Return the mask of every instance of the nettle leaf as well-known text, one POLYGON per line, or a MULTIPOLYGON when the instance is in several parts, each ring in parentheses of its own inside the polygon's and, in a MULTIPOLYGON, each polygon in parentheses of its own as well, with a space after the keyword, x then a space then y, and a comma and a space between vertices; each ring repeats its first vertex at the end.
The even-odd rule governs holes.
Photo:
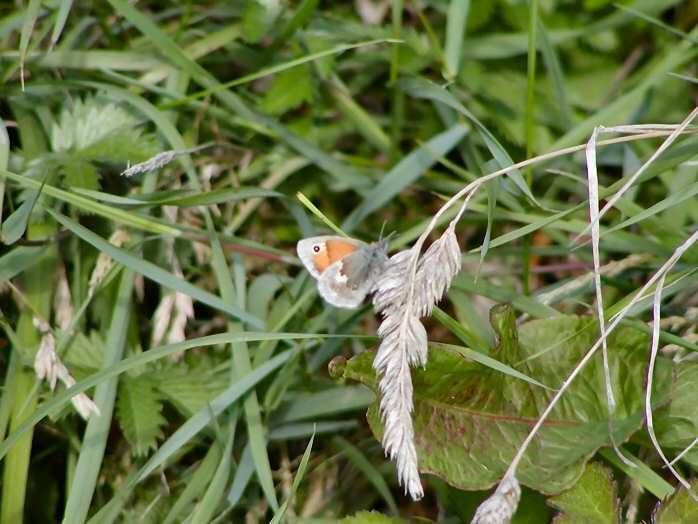
POLYGON ((75 374, 78 379, 93 373, 102 368, 104 363, 104 343, 98 331, 93 331, 89 332, 89 336, 82 332, 76 333, 72 341, 68 347, 63 358, 65 363, 75 374))
MULTIPOLYGON (((655 524, 682 524, 698 522, 698 505, 685 488, 681 487, 675 494, 667 500, 657 504, 652 521, 655 524)), ((691 482, 691 491, 696 492, 698 488, 698 481, 691 482)))
POLYGON ((123 432, 131 446, 135 456, 143 456, 151 449, 156 449, 157 440, 163 436, 162 427, 167 423, 161 413, 162 409, 161 397, 155 386, 153 379, 147 375, 140 375, 134 378, 124 374, 119 383, 119 389, 117 403, 117 417, 123 432))
POLYGON ((65 178, 65 182, 68 187, 74 187, 95 190, 99 188, 97 168, 87 160, 76 156, 71 156, 62 164, 60 169, 65 178))
POLYGON ((52 149, 54 153, 54 160, 58 161, 61 173, 65 175, 67 185, 95 190, 98 186, 98 172, 93 162, 141 162, 154 155, 157 151, 155 140, 151 135, 144 133, 139 127, 142 121, 122 107, 95 97, 91 97, 84 100, 77 99, 71 106, 66 106, 50 130, 52 149))
POLYGON ((275 77, 269 89, 265 94, 264 98, 261 103, 262 110, 273 115, 281 115, 299 106, 305 102, 312 100, 313 89, 310 68, 306 65, 301 65, 287 70, 280 73, 275 77))
MULTIPOLYGON (((466 360, 456 353, 431 347, 426 369, 413 370, 414 394, 414 425, 420 471, 434 473, 459 489, 474 490, 488 489, 501 478, 521 443, 555 392, 466 360)), ((585 464, 601 446, 609 445, 610 439, 602 362, 600 353, 584 369, 554 409, 529 448, 517 472, 520 483, 546 494, 555 494, 571 487, 581 475, 585 464)), ((500 343, 491 356, 552 388, 557 388, 598 337, 597 322, 592 317, 561 316, 528 322, 517 329, 513 309, 505 305, 492 308, 491 321, 500 343)), ((617 443, 626 442, 643 424, 643 383, 649 342, 646 335, 628 328, 618 328, 608 339, 611 379, 618 406, 612 429, 617 443)), ((377 390, 377 386, 371 363, 375 354, 366 352, 348 361, 339 372, 340 376, 360 381, 377 390)), ((656 370, 655 400, 667 397, 671 387, 671 364, 661 359, 656 370)), ((368 420, 376 439, 383 440, 377 401, 369 407, 368 420)))
POLYGON ((138 125, 138 120, 131 114, 119 106, 106 102, 101 99, 89 97, 84 100, 76 99, 72 105, 66 105, 51 130, 51 145, 54 152, 83 150, 102 140, 114 132, 127 130, 138 125))
POLYGON ((213 374, 209 372, 188 370, 185 374, 177 373, 170 369, 153 377, 159 391, 185 416, 189 416, 198 411, 228 387, 230 378, 224 374, 213 374))
POLYGON ((553 521, 556 524, 618 524, 620 520, 620 507, 616 487, 611 470, 598 463, 588 463, 583 475, 571 489, 549 499, 548 502, 554 507, 562 511, 553 521))

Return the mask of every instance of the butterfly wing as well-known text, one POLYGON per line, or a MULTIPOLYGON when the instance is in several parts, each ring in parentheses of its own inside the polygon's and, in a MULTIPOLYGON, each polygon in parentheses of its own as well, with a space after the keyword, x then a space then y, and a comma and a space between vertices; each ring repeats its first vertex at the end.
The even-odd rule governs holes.
POLYGON ((318 280, 318 290, 321 296, 329 303, 337 307, 353 309, 358 307, 364 300, 365 297, 372 287, 374 282, 372 279, 359 280, 354 281, 350 286, 348 276, 342 272, 343 262, 342 260, 331 265, 323 272, 318 280))
POLYGON ((305 267, 314 278, 319 279, 323 272, 333 264, 348 255, 366 245, 363 242, 338 236, 318 236, 300 240, 297 244, 297 251, 298 255, 305 267))
POLYGON ((349 308, 356 308, 362 303, 365 297, 372 289, 378 276, 383 269, 387 256, 383 247, 374 244, 363 246, 359 249, 347 255, 327 268, 318 280, 318 289, 321 295, 329 303, 338 307, 349 308))

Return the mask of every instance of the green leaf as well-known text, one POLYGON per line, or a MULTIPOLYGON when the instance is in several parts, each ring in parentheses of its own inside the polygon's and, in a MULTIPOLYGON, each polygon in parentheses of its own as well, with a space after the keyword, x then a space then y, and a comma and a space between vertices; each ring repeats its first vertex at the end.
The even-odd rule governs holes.
POLYGON ((261 103, 261 109, 264 111, 274 115, 281 115, 299 106, 304 103, 312 100, 312 82, 309 66, 303 65, 289 69, 278 74, 274 79, 270 87, 261 103))
POLYGON ((617 524, 620 520, 620 506, 617 493, 616 484, 613 479, 611 470, 598 463, 589 463, 582 476, 571 489, 549 499, 549 503, 563 512, 554 519, 555 524, 617 524))
MULTIPOLYGON (((142 153, 144 152, 143 144, 149 141, 152 148, 152 139, 141 137, 142 133, 139 127, 140 121, 132 114, 121 107, 100 98, 78 99, 63 109, 58 120, 50 130, 52 151, 56 152, 71 151, 80 151, 88 155, 93 147, 92 156, 110 156, 104 143, 124 141, 128 144, 129 148, 111 146, 117 154, 122 154, 127 149, 134 149, 142 153)), ((134 160, 138 161, 147 159, 148 155, 143 158, 134 160)), ((124 160, 124 158, 115 158, 111 160, 124 160)))
POLYGON ((44 246, 18 246, 0 257, 0 282, 4 282, 25 271, 41 260, 42 254, 47 248, 44 246))
POLYGON ((203 408, 226 388, 230 379, 224 374, 213 374, 209 372, 194 370, 188 370, 182 373, 169 368, 155 375, 156 388, 185 416, 190 416, 203 408))
POLYGON ((676 376, 676 383, 672 395, 671 403, 664 408, 656 410, 654 414, 654 422, 656 434, 661 445, 678 451, 690 445, 698 433, 698 414, 695 401, 698 396, 698 366, 691 362, 683 361, 677 365, 675 370, 676 376))
POLYGON ((407 524, 408 521, 402 519, 381 514, 375 511, 361 511, 350 517, 347 517, 338 522, 342 524, 407 524))
POLYGON ((76 367, 82 368, 93 372, 102 368, 104 364, 104 342, 99 332, 93 330, 87 335, 81 332, 77 333, 68 347, 63 358, 65 363, 71 368, 76 367))
POLYGON ((40 194, 40 190, 35 190, 30 192, 27 198, 22 203, 2 224, 2 241, 6 244, 11 245, 18 241, 24 234, 27 228, 28 221, 31 215, 33 209, 40 194))
POLYGON ((117 404, 117 416, 122 430, 133 450, 134 455, 138 457, 144 456, 152 449, 157 448, 157 440, 163 437, 162 427, 167 423, 162 414, 162 403, 152 378, 146 375, 141 375, 134 377, 124 375, 120 381, 117 404))
MULTIPOLYGON (((677 493, 665 502, 660 504, 655 519, 652 521, 656 524, 685 524, 694 522, 698 522, 698 505, 686 489, 682 487, 677 493)), ((691 486, 691 489, 694 493, 698 488, 698 482, 694 481, 691 486)))
POLYGON ((470 0, 451 0, 449 4, 447 20, 446 39, 445 49, 444 53, 445 57, 445 69, 443 73, 446 79, 451 80, 458 76, 459 69, 461 61, 461 52, 463 44, 463 40, 470 4, 470 0))
POLYGON ((66 161, 61 164, 60 169, 65 178, 66 185, 70 188, 80 188, 90 190, 95 190, 99 188, 98 177, 98 173, 96 168, 92 163, 85 159, 77 156, 70 156, 66 161))
POLYGON ((269 33, 281 9, 280 1, 276 0, 247 0, 242 21, 242 27, 243 37, 249 42, 256 43, 269 33))
MULTIPOLYGON (((421 469, 436 474, 455 487, 470 490, 487 489, 500 479, 521 443, 554 393, 434 347, 430 350, 427 368, 413 370, 415 438, 421 469)), ((543 493, 554 494, 572 486, 582 473, 585 463, 602 446, 608 445, 610 440, 601 359, 595 359, 586 366, 553 410, 526 453, 516 475, 521 483, 543 493)), ((550 387, 557 387, 598 337, 597 324, 591 317, 563 316, 531 321, 517 328, 511 306, 496 306, 491 313, 492 325, 498 336, 499 344, 492 353, 492 357, 550 387)), ((608 339, 612 385, 618 404, 613 426, 616 442, 623 443, 643 424, 643 379, 646 360, 647 336, 631 329, 619 328, 608 339)), ((372 365, 373 353, 366 352, 346 362, 341 374, 345 378, 357 380, 375 388, 376 384, 372 365)), ((665 398, 671 386, 670 363, 662 360, 657 370, 655 399, 665 398)), ((368 410, 368 419, 375 436, 380 441, 383 431, 375 401, 368 410)))

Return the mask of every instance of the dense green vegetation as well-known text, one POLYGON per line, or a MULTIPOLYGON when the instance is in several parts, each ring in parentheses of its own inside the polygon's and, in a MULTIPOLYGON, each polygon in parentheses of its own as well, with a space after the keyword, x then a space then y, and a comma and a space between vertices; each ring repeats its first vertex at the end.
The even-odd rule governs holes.
POLYGON ((599 349, 552 410, 515 472, 523 490, 514 523, 599 523, 655 521, 661 524, 698 522, 698 506, 680 482, 698 474, 698 450, 684 452, 698 434, 698 248, 694 245, 698 221, 698 138, 688 116, 695 107, 698 4, 695 0, 417 0, 174 2, 83 2, 30 0, 0 3, 0 385, 0 524, 24 522, 223 522, 374 523, 410 521, 466 522, 498 483, 540 414, 590 347, 599 349), (335 229, 368 242, 390 233, 390 253, 408 249, 438 216, 427 241, 437 240, 459 206, 437 213, 448 199, 469 184, 475 189, 454 231, 464 264, 437 308, 422 320, 429 338, 429 364, 412 372, 415 440, 425 497, 416 501, 405 495, 392 461, 383 454, 377 378, 372 366, 380 319, 369 304, 349 311, 327 306, 294 253, 297 240, 335 229), (592 244, 598 245, 598 271, 608 346, 601 348, 592 244), (647 410, 647 369, 656 342, 651 400, 647 410), (620 196, 593 228, 589 222, 616 194, 620 196), (647 126, 600 132, 585 151, 596 127, 647 126), (667 468, 655 446, 672 462, 667 468))

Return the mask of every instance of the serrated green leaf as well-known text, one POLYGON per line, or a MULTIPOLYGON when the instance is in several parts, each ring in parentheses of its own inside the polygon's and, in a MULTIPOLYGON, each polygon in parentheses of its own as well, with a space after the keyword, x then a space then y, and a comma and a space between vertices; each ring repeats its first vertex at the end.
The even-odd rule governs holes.
POLYGON ((160 397, 151 378, 146 375, 142 375, 135 377, 125 375, 120 379, 117 406, 117 416, 122 430, 133 450, 134 456, 145 456, 148 451, 157 447, 157 440, 163 437, 162 427, 167 423, 161 413, 162 405, 160 397))
POLYGON ((262 110, 274 115, 281 115, 291 110, 312 99, 312 85, 310 69, 307 65, 302 65, 287 70, 280 73, 275 77, 261 104, 262 110))
POLYGON ((77 156, 70 156, 61 166, 61 171, 65 178, 65 183, 68 188, 81 188, 91 190, 95 190, 99 188, 99 181, 97 169, 92 163, 85 159, 77 156))
MULTIPOLYGON (((685 488, 681 488, 676 494, 666 501, 659 504, 659 508, 653 521, 656 524, 685 524, 698 522, 698 505, 685 488)), ((694 493, 698 487, 698 481, 694 481, 690 487, 694 493)))
POLYGON ((64 361, 71 369, 74 367, 81 368, 87 371, 94 372, 102 368, 104 364, 104 342, 99 332, 92 330, 88 336, 81 332, 77 333, 66 350, 64 357, 64 361))
MULTIPOLYGON (((489 488, 500 478, 540 413, 552 397, 553 392, 471 362, 467 362, 450 353, 431 348, 427 368, 413 370, 415 438, 421 469, 438 475, 457 488, 472 490, 489 488)), ((600 358, 589 363, 556 406, 527 452, 516 474, 521 483, 543 493, 557 493, 570 487, 582 473, 585 463, 601 447, 610 443, 603 372, 600 358)), ((597 324, 591 317, 561 316, 528 322, 517 330, 511 306, 499 306, 492 311, 492 325, 498 335, 499 344, 491 356, 550 387, 557 387, 598 337, 597 324)), ((619 328, 608 339, 612 383, 618 404, 613 426, 616 442, 622 443, 643 425, 643 379, 646 360, 647 336, 631 329, 619 328)), ((343 370, 342 376, 376 387, 372 365, 373 353, 367 352, 348 361, 343 370)), ((656 376, 655 399, 665 398, 671 386, 670 363, 661 360, 656 376)), ((378 440, 383 436, 376 403, 372 403, 368 413, 369 423, 378 440)))
POLYGON ((111 103, 106 103, 99 99, 87 98, 83 100, 78 98, 73 104, 65 106, 59 117, 50 130, 51 148, 54 152, 79 151, 87 148, 103 139, 110 134, 118 131, 125 132, 136 126, 138 122, 135 117, 123 109, 111 103))
POLYGON ((555 524, 618 524, 620 516, 620 506, 616 487, 611 470, 598 463, 589 463, 581 477, 572 488, 548 500, 551 505, 563 512, 554 519, 555 524))
POLYGON ((157 375, 156 387, 165 397, 170 402, 185 416, 190 416, 198 411, 225 390, 229 383, 229 378, 224 374, 213 375, 207 372, 188 371, 184 373, 177 373, 170 370, 157 375))

